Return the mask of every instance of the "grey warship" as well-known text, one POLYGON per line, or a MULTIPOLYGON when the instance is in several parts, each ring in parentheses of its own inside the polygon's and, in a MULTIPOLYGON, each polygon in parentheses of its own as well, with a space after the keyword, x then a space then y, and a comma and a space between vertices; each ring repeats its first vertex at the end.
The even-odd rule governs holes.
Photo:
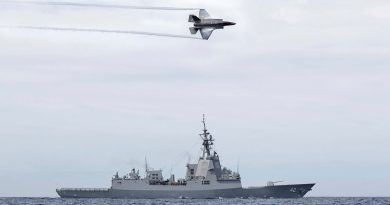
POLYGON ((122 177, 116 173, 112 178, 112 183, 111 188, 62 188, 55 190, 61 198, 113 198, 146 199, 177 198, 203 199, 224 198, 303 198, 306 193, 310 191, 315 184, 314 183, 282 185, 277 185, 273 182, 268 182, 267 186, 252 187, 244 188, 241 183, 241 178, 240 174, 221 166, 219 155, 213 150, 214 138, 210 134, 206 128, 205 118, 203 116, 203 131, 200 135, 202 139, 202 154, 196 164, 187 164, 187 169, 185 178, 175 180, 174 174, 168 179, 163 178, 162 170, 154 170, 150 169, 146 166, 145 173, 145 177, 141 177, 138 170, 132 169, 131 172, 122 177))

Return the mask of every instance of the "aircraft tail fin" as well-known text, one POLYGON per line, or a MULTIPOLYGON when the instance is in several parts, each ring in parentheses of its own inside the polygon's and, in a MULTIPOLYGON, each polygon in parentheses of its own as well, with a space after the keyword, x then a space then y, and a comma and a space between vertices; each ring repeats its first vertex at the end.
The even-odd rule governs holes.
POLYGON ((192 22, 199 22, 200 20, 200 18, 195 15, 190 15, 189 18, 189 20, 187 21, 192 22))
POLYGON ((189 29, 190 29, 191 34, 193 34, 193 35, 197 33, 199 29, 194 27, 190 27, 189 29))

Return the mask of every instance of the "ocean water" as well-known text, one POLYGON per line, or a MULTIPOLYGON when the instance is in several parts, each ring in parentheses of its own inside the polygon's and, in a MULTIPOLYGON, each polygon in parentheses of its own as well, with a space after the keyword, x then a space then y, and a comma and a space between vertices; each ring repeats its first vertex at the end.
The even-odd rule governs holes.
POLYGON ((182 205, 233 205, 240 204, 247 205, 277 205, 281 204, 292 205, 336 205, 340 204, 345 205, 390 205, 390 198, 368 197, 363 198, 355 197, 344 197, 340 198, 334 197, 307 197, 309 198, 295 199, 216 199, 206 200, 184 199, 174 199, 142 200, 120 199, 72 199, 50 198, 0 198, 0 205, 139 205, 182 205))

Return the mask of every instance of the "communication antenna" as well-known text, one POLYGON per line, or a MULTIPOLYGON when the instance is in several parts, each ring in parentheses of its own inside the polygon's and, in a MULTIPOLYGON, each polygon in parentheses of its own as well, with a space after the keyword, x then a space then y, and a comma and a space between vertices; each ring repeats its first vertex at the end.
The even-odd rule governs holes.
POLYGON ((238 159, 237 166, 237 173, 239 174, 240 160, 241 159, 238 159))
POLYGON ((205 114, 203 114, 203 122, 202 120, 203 126, 203 133, 200 134, 201 137, 203 141, 203 145, 202 152, 203 150, 202 159, 206 159, 206 157, 210 157, 211 155, 211 151, 214 139, 212 137, 208 131, 206 127, 205 116, 205 114))
POLYGON ((145 157, 145 172, 146 176, 148 171, 149 171, 146 155, 145 157))

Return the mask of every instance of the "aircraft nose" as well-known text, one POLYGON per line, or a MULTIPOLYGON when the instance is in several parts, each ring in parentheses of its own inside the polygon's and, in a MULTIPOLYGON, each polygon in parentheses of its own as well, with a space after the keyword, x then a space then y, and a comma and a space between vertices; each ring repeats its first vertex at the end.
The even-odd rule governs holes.
POLYGON ((228 22, 227 21, 228 25, 236 25, 236 23, 234 22, 228 22))

